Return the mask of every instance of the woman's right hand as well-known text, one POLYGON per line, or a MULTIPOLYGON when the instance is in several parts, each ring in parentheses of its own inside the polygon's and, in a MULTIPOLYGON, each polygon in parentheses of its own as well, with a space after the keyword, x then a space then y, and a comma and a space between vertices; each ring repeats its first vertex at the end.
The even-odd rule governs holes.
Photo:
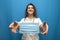
POLYGON ((15 20, 15 22, 11 23, 9 27, 10 29, 11 27, 12 32, 16 33, 16 31, 18 28, 18 24, 15 20))

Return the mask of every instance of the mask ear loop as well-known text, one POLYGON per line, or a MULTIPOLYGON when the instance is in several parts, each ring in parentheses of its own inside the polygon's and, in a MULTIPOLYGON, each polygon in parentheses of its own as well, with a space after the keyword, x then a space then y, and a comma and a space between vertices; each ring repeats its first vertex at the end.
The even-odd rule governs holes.
POLYGON ((25 22, 26 17, 24 20, 25 22))
POLYGON ((33 19, 33 24, 34 22, 34 17, 33 19))

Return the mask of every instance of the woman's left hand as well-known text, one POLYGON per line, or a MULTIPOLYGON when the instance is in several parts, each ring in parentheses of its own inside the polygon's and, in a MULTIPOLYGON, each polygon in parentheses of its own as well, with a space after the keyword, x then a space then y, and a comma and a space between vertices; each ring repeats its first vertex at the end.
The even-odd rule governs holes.
POLYGON ((42 31, 43 29, 42 34, 46 35, 48 32, 48 26, 46 22, 43 22, 42 26, 41 24, 42 31))

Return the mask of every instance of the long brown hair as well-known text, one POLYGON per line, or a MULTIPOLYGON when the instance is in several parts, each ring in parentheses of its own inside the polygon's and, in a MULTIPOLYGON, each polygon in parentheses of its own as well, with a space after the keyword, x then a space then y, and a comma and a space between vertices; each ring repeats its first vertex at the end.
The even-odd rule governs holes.
POLYGON ((31 3, 29 3, 26 8, 25 13, 25 18, 28 17, 28 13, 27 10, 29 5, 32 5, 34 9, 33 17, 37 17, 36 14, 37 16, 36 11, 36 7, 31 3))

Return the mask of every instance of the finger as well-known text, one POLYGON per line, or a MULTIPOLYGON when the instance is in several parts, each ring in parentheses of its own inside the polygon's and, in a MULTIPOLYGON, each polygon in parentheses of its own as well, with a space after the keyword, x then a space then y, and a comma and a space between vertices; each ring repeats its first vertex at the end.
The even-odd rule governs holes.
POLYGON ((9 28, 13 28, 12 27, 14 23, 11 23, 9 26, 9 28))
POLYGON ((18 24, 15 20, 14 22, 14 26, 15 28, 18 24))
POLYGON ((44 21, 43 24, 44 27, 46 25, 46 21, 44 21))

